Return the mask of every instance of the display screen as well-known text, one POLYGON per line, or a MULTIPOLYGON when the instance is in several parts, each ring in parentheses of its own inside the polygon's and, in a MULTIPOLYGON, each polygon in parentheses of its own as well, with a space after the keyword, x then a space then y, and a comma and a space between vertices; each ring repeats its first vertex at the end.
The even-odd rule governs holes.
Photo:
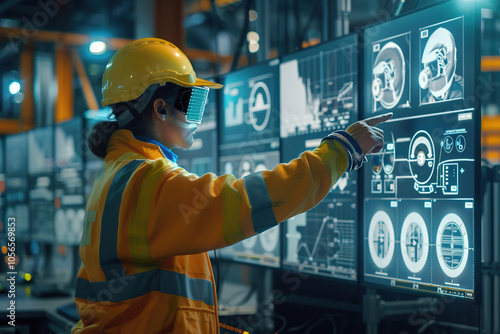
POLYGON ((56 167, 66 167, 74 165, 80 167, 83 162, 83 152, 84 154, 86 144, 82 118, 78 117, 70 121, 58 124, 55 127, 55 157, 56 167))
POLYGON ((25 240, 29 239, 30 233, 28 197, 27 166, 27 133, 19 133, 21 134, 10 135, 5 138, 5 157, 9 157, 5 161, 5 185, 6 189, 5 196, 5 218, 14 217, 16 220, 16 239, 21 240, 25 240))
POLYGON ((54 194, 55 179, 54 178, 54 131, 54 127, 43 127, 34 129, 28 132, 28 194, 30 210, 31 234, 34 239, 51 242, 55 239, 54 216, 55 209, 54 194))
MULTIPOLYGON (((239 178, 243 177, 251 173, 272 169, 280 162, 279 115, 279 94, 278 89, 279 81, 279 63, 276 59, 268 63, 249 67, 229 74, 225 77, 223 91, 220 136, 220 149, 219 166, 220 174, 232 174, 239 178)), ((220 250, 221 258, 273 267, 280 267, 280 237, 279 226, 277 226, 246 240, 220 250)))
MULTIPOLYGON (((100 169, 103 163, 103 160, 97 157, 92 153, 88 147, 87 143, 85 141, 84 148, 85 165, 84 172, 84 187, 85 203, 86 203, 90 194, 93 184, 100 169)), ((99 122, 99 119, 85 118, 85 138, 87 138, 91 131, 94 125, 99 122)))
MULTIPOLYGON (((357 35, 353 35, 311 48, 283 58, 280 68, 280 94, 281 116, 282 159, 285 163, 297 157, 304 151, 314 149, 323 138, 335 130, 345 129, 349 124, 357 121, 358 60, 357 35)), ((324 200, 313 209, 289 220, 282 227, 285 237, 283 265, 300 271, 348 280, 357 280, 357 172, 343 174, 324 200)))
POLYGON ((365 30, 364 117, 392 111, 393 118, 379 127, 384 130, 385 146, 381 152, 371 155, 363 170, 364 209, 363 214, 364 281, 398 288, 474 299, 477 232, 479 224, 476 183, 479 163, 477 148, 480 111, 474 101, 475 71, 474 64, 481 61, 475 57, 474 7, 470 5, 442 4, 365 30), (465 70, 464 63, 472 65, 465 70))
POLYGON ((0 236, 6 232, 5 217, 5 189, 6 191, 5 184, 5 168, 4 164, 5 158, 4 143, 4 139, 0 136, 0 236))
MULTIPOLYGON (((217 120, 218 100, 219 90, 212 89, 209 92, 208 98, 202 122, 196 130, 194 138, 193 145, 187 150, 176 149, 172 150, 178 155, 177 163, 186 170, 200 176, 208 172, 217 173, 217 120)), ((208 79, 212 81, 218 80, 208 79)))
POLYGON ((81 238, 85 211, 85 206, 83 168, 83 148, 85 138, 84 133, 83 122, 81 118, 76 118, 68 122, 57 124, 55 127, 55 155, 56 159, 55 178, 55 216, 54 220, 56 241, 61 244, 75 245, 79 243, 81 238))
POLYGON ((34 129, 28 132, 28 173, 31 175, 46 173, 51 173, 54 166, 54 146, 53 127, 43 127, 34 129))

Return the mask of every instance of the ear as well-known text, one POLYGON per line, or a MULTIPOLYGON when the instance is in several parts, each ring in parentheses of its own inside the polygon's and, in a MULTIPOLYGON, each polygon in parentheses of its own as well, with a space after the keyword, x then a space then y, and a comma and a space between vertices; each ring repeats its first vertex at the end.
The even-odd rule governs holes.
POLYGON ((154 101, 153 106, 153 118, 159 120, 164 120, 168 107, 168 106, 163 99, 159 98, 158 98, 154 101))

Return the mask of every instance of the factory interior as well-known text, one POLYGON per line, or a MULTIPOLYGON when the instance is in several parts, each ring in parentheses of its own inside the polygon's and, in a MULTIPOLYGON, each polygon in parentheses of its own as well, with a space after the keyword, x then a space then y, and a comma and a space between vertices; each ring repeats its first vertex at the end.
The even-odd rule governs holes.
POLYGON ((500 0, 1 0, 0 9, 0 333, 107 333, 388 334, 500 334, 500 0), (191 134, 185 145, 167 145, 126 124, 144 116, 143 109, 158 118, 145 123, 147 130, 159 123, 191 134), (136 153, 125 152, 128 163, 118 172, 115 144, 104 145, 105 161, 91 146, 106 140, 95 131, 113 123, 112 144, 128 138, 131 152, 140 148, 156 154, 132 158, 136 153), (366 151, 353 129, 354 122, 382 136, 381 146, 366 151), (172 87, 177 92, 172 101, 154 96, 172 87), (365 119, 378 119, 388 112, 393 115, 379 124, 365 119), (169 108, 155 114, 158 100, 169 108), (175 119, 166 118, 166 111, 178 112, 175 119), (180 73, 191 66, 194 72, 180 73))

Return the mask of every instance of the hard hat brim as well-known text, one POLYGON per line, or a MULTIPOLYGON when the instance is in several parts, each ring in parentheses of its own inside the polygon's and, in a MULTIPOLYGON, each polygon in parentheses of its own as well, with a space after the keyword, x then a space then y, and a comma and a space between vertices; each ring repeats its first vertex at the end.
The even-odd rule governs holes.
MULTIPOLYGON (((155 80, 154 83, 159 83, 163 84, 167 82, 171 82, 184 87, 204 86, 213 89, 219 89, 223 88, 223 85, 218 83, 198 78, 196 78, 194 83, 190 84, 187 84, 184 82, 170 78, 169 80, 164 80, 164 77, 159 80, 155 80)), ((123 99, 119 99, 115 97, 116 98, 110 98, 101 100, 102 107, 121 102, 125 101, 123 99)), ((131 94, 123 93, 130 97, 125 100, 132 100, 138 98, 137 94, 131 94)))
POLYGON ((206 80, 198 78, 197 78, 192 86, 204 86, 209 87, 213 89, 219 89, 223 88, 223 85, 218 83, 213 82, 206 80))

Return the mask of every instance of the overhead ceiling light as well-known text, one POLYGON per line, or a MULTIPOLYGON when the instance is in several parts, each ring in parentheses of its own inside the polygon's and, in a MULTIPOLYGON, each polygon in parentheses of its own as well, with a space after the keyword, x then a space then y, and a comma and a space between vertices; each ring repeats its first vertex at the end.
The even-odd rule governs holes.
POLYGON ((99 55, 104 54, 107 50, 107 46, 105 42, 101 41, 93 41, 89 46, 89 51, 94 55, 99 55))
POLYGON ((258 42, 251 40, 249 43, 249 51, 250 53, 254 53, 258 52, 260 47, 258 42))
POLYGON ((246 37, 248 42, 259 42, 260 38, 258 33, 254 31, 249 31, 246 37))
POLYGON ((11 95, 14 95, 20 92, 21 88, 20 82, 14 81, 9 85, 9 91, 11 95))
POLYGON ((254 10, 253 9, 249 11, 249 21, 252 22, 256 21, 258 18, 258 13, 254 10))

